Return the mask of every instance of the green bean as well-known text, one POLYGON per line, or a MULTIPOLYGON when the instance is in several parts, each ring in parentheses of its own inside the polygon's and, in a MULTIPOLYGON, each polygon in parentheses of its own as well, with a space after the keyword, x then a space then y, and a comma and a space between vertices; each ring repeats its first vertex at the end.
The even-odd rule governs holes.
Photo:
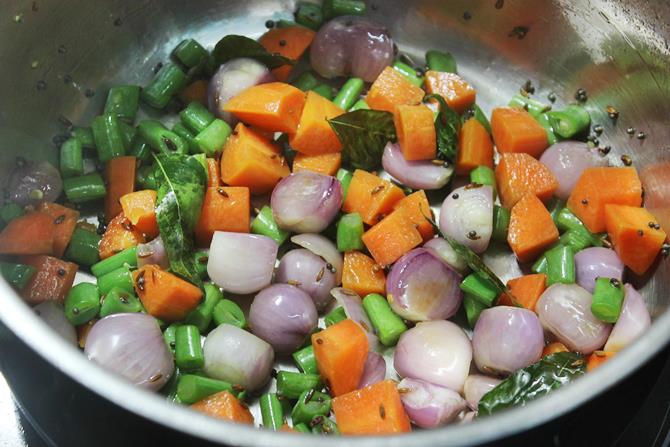
POLYGON ((327 84, 320 84, 315 87, 311 89, 310 90, 316 93, 329 100, 333 100, 333 90, 331 86, 327 84))
POLYGON ((90 174, 81 176, 63 179, 63 189, 68 200, 73 203, 79 203, 101 199, 105 197, 106 191, 105 183, 100 174, 90 174))
POLYGON ((215 306, 223 299, 223 294, 217 286, 213 284, 208 283, 204 285, 204 300, 192 311, 186 316, 185 320, 186 324, 194 325, 202 333, 204 333, 210 325, 212 319, 215 306))
POLYGON ((482 311, 489 307, 485 305, 472 295, 466 292, 463 297, 463 306, 465 310, 468 323, 471 328, 475 328, 474 327, 482 311))
POLYGON ((457 64, 455 59, 451 53, 447 52, 443 52, 436 50, 430 50, 426 52, 425 59, 429 70, 441 72, 453 73, 456 74, 457 72, 457 64))
POLYGON ((281 428, 284 422, 283 408, 276 394, 272 393, 266 393, 260 397, 259 402, 261 412, 263 427, 270 430, 279 431, 281 428))
POLYGON ((137 247, 133 246, 125 249, 91 266, 91 272, 98 278, 104 275, 124 266, 128 266, 132 268, 137 268, 137 247))
POLYGON ((409 82, 418 87, 422 86, 424 81, 423 77, 418 76, 415 69, 407 64, 403 62, 398 60, 393 63, 392 68, 402 74, 409 82))
POLYGON ((353 77, 347 80, 333 100, 334 104, 344 110, 348 110, 358 101, 360 96, 363 91, 365 83, 362 79, 353 77))
POLYGON ((114 314, 123 313, 137 313, 142 312, 143 308, 138 298, 132 293, 120 287, 113 287, 104 293, 99 313, 101 318, 114 314))
POLYGON ((247 324, 245 316, 240 307, 233 301, 226 299, 221 299, 216 305, 213 310, 213 318, 217 326, 224 324, 229 324, 241 328, 245 328, 247 324))
POLYGON ((331 19, 335 17, 346 15, 364 15, 366 11, 366 6, 365 2, 358 0, 324 0, 322 6, 324 19, 331 19))
POLYGON ((69 243, 65 252, 65 258, 82 266, 91 266, 100 261, 99 252, 99 244, 102 237, 95 232, 82 228, 77 227, 73 232, 69 243))
POLYGON ((70 133, 71 137, 79 140, 84 148, 95 149, 96 146, 93 133, 91 127, 74 127, 70 133))
POLYGON ((549 114, 546 112, 535 117, 536 121, 544 128, 547 135, 548 142, 549 146, 555 144, 558 140, 550 119, 549 114))
POLYGON ((138 133, 137 128, 123 121, 119 121, 119 124, 124 145, 126 152, 132 150, 132 144, 135 137, 138 133))
POLYGON ((368 294, 363 300, 362 305, 375 330, 375 332, 384 346, 395 346, 399 338, 408 328, 400 317, 393 312, 386 298, 378 294, 368 294))
POLYGON ((159 188, 154 174, 152 166, 145 165, 138 168, 136 174, 136 182, 139 187, 143 189, 151 189, 155 190, 159 188))
POLYGON ((495 200, 497 192, 495 175, 494 170, 487 166, 481 165, 474 168, 470 173, 470 182, 479 184, 491 186, 493 191, 493 199, 495 200))
POLYGON ((239 398, 240 393, 236 391, 232 384, 224 381, 209 378, 197 375, 189 374, 182 374, 179 380, 177 388, 177 395, 182 403, 189 405, 193 404, 211 395, 224 391, 230 392, 239 398))
POLYGON ((464 292, 470 294, 482 304, 488 307, 492 306, 498 296, 498 289, 487 279, 476 273, 472 273, 463 279, 460 285, 460 289, 464 292))
POLYGON ((508 229, 511 217, 510 211, 500 206, 496 205, 495 204, 494 209, 493 228, 492 237, 494 241, 502 243, 506 243, 507 241, 508 229))
POLYGON ((169 325, 163 332, 163 336, 165 341, 167 345, 174 355, 175 350, 176 338, 176 328, 183 324, 179 322, 176 322, 169 325))
POLYGON ((303 392, 312 389, 318 389, 321 384, 321 380, 319 374, 311 374, 286 371, 279 371, 277 374, 277 394, 290 399, 298 399, 303 392))
POLYGON ((137 132, 134 136, 132 140, 130 145, 129 154, 144 162, 150 161, 152 153, 152 149, 143 137, 137 132))
POLYGON ((178 135, 185 140, 188 144, 189 149, 189 153, 194 154, 200 153, 200 147, 195 139, 195 135, 189 130, 180 122, 176 122, 173 126, 172 131, 178 135))
POLYGON ((331 419, 327 417, 317 416, 310 422, 310 426, 312 426, 312 434, 329 435, 339 435, 340 433, 339 429, 336 423, 331 419))
POLYGON ((318 374, 318 370, 314 353, 313 346, 310 345, 297 351, 292 354, 292 358, 300 370, 305 373, 318 374))
POLYGON ((340 168, 336 174, 336 178, 340 181, 343 191, 343 197, 346 197, 347 192, 352 179, 353 179, 353 174, 349 171, 345 169, 340 168))
POLYGON ((310 423, 315 416, 325 416, 330 412, 331 406, 331 399, 329 395, 311 390, 305 390, 300 396, 291 413, 292 420, 294 424, 301 423, 310 423))
POLYGON ((185 39, 178 44, 173 51, 172 55, 187 68, 191 68, 196 66, 201 63, 201 61, 209 56, 208 51, 199 43, 193 39, 185 39))
POLYGON ((98 155, 98 159, 102 162, 107 162, 113 158, 125 155, 126 149, 123 135, 119 120, 116 115, 106 114, 94 118, 91 127, 98 155))
POLYGON ((310 71, 306 71, 297 77, 291 84, 295 87, 301 90, 306 92, 318 86, 319 82, 315 75, 310 71))
POLYGON ((362 110, 369 110, 370 108, 366 101, 364 99, 360 99, 349 109, 350 113, 351 111, 362 110))
POLYGON ((124 266, 98 277, 97 280, 98 287, 101 295, 105 295, 113 289, 118 288, 130 294, 134 293, 134 286, 132 277, 129 266, 124 266))
POLYGON ((182 123, 192 132, 196 134, 201 132, 215 120, 215 116, 202 104, 198 102, 191 102, 185 109, 181 111, 179 115, 182 123))
POLYGON ((201 151, 209 157, 215 157, 217 153, 221 153, 224 145, 229 136, 231 135, 232 131, 231 127, 224 121, 219 119, 214 119, 209 125, 196 135, 195 139, 201 151))
POLYGON ((6 281, 16 289, 18 290, 22 290, 32 278, 36 270, 33 266, 29 265, 7 262, 0 262, 0 273, 6 281))
POLYGON ((308 426, 307 424, 303 423, 293 424, 293 429, 298 432, 303 433, 307 433, 307 434, 311 433, 311 431, 308 426))
POLYGON ((364 227, 362 219, 359 213, 350 213, 342 216, 337 225, 337 245, 338 251, 345 252, 355 250, 363 250, 365 247, 362 241, 362 237, 364 232, 364 227))
POLYGON ((344 308, 340 306, 338 306, 330 312, 323 318, 327 328, 328 327, 346 319, 347 317, 344 308))
POLYGON ((551 106, 549 105, 520 94, 516 94, 518 95, 513 96, 508 105, 512 107, 522 108, 529 112, 535 119, 540 115, 551 110, 551 106))
POLYGON ((323 23, 323 12, 320 6, 316 4, 307 2, 298 2, 297 9, 295 15, 295 20, 298 24, 317 31, 323 23))
POLYGON ((175 364, 181 369, 198 369, 204 367, 204 356, 201 344, 201 339, 200 332, 196 326, 187 324, 177 327, 175 335, 175 364))
POLYGON ((289 235, 287 231, 280 229, 274 219, 272 209, 265 204, 251 224, 251 232, 255 234, 260 234, 271 238, 281 245, 285 242, 289 235))
POLYGON ((482 110, 477 104, 473 104, 470 109, 470 114, 478 121, 482 124, 490 135, 492 134, 492 130, 490 122, 485 114, 482 110))
POLYGON ((199 277, 203 280, 208 279, 207 266, 208 262, 209 250, 203 249, 204 250, 199 250, 194 253, 195 267, 197 273, 199 277))
POLYGON ((556 134, 563 138, 572 138, 579 134, 586 132, 590 125, 591 121, 591 117, 584 107, 577 105, 570 105, 563 110, 559 111, 552 111, 547 114, 550 123, 556 134))
POLYGON ((122 121, 132 124, 136 116, 139 104, 140 88, 139 86, 129 85, 113 86, 109 91, 104 110, 104 114, 110 114, 115 115, 122 121))
POLYGON ((83 175, 84 170, 83 155, 83 147, 80 141, 75 138, 70 138, 61 145, 60 152, 60 170, 62 178, 74 177, 83 175))
POLYGON ((545 254, 547 262, 546 272, 547 278, 547 285, 549 286, 556 283, 571 284, 575 283, 575 275, 574 252, 571 247, 562 245, 559 245, 547 251, 545 254))
POLYGON ((81 325, 86 323, 97 316, 100 311, 100 295, 97 287, 95 284, 83 282, 78 284, 71 288, 65 298, 64 305, 64 310, 66 318, 75 326, 81 325))
POLYGON ((175 95, 186 85, 187 81, 186 74, 178 67, 175 64, 169 63, 162 66, 149 85, 144 88, 141 93, 142 100, 152 107, 159 109, 165 108, 172 98, 175 95))
POLYGON ((600 277, 595 279, 595 286, 592 298, 591 311, 595 317, 607 323, 615 323, 618 319, 621 313, 623 301, 625 296, 624 289, 619 279, 600 277))

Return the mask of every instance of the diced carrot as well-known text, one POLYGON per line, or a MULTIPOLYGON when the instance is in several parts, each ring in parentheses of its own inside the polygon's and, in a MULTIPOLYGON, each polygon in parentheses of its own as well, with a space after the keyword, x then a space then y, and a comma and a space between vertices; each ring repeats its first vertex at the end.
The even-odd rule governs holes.
POLYGON ((468 108, 476 102, 476 91, 471 85, 456 74, 429 70, 425 75, 425 85, 426 91, 430 94, 437 94, 443 97, 450 108, 460 114, 464 112, 468 108))
POLYGON ((420 104, 425 94, 423 90, 410 82, 401 74, 390 66, 385 68, 372 85, 365 100, 371 109, 387 111, 393 113, 397 105, 415 105, 420 104))
POLYGON ((5 254, 23 255, 38 254, 53 254, 56 231, 54 221, 50 214, 43 212, 31 212, 14 219, 4 228, 0 234, 0 253, 5 254))
POLYGON ((337 172, 341 165, 341 153, 329 153, 318 155, 306 155, 301 153, 297 153, 293 162, 293 172, 297 172, 305 170, 316 172, 325 175, 334 176, 337 172))
POLYGON ((209 247, 215 231, 220 231, 244 233, 248 233, 250 229, 250 193, 248 187, 209 187, 206 191, 199 220, 195 228, 195 236, 198 247, 209 247))
POLYGON ((425 242, 434 237, 434 231, 432 225, 427 219, 427 217, 432 217, 432 212, 425 191, 419 190, 402 199, 395 205, 395 209, 403 209, 405 212, 409 220, 413 223, 425 242))
POLYGON ((32 305, 35 305, 46 301, 53 300, 62 304, 73 283, 78 268, 77 264, 65 261, 51 256, 41 255, 29 255, 20 257, 18 262, 34 267, 36 270, 30 281, 26 285, 22 291, 21 294, 25 301, 32 305))
POLYGON ((637 207, 642 206, 642 185, 634 167, 595 167, 585 169, 576 184, 567 202, 567 206, 584 224, 590 231, 596 233, 605 231, 606 227, 605 216, 605 205, 610 204, 637 207))
POLYGON ((344 259, 342 277, 342 287, 353 291, 362 297, 372 293, 377 293, 384 296, 386 280, 384 269, 376 263, 373 259, 362 253, 357 251, 351 251, 344 254, 344 259))
POLYGON ((212 158, 206 158, 207 167, 208 179, 207 187, 217 187, 221 185, 221 180, 220 167, 219 163, 216 159, 212 158))
POLYGON ((135 228, 122 212, 109 223, 105 232, 103 235, 99 245, 99 253, 101 259, 105 259, 123 250, 145 242, 145 238, 141 231, 135 228))
POLYGON ((333 400, 332 404, 340 433, 347 435, 381 435, 411 432, 411 425, 401 400, 395 383, 391 380, 384 380, 368 387, 337 397, 333 400))
POLYGON ((587 372, 590 372, 597 368, 607 361, 610 357, 614 356, 615 352, 603 351, 595 351, 589 355, 587 361, 587 372))
POLYGON ((296 132, 305 101, 305 94, 300 90, 288 84, 279 82, 274 82, 254 86, 243 91, 228 101, 224 106, 224 110, 232 113, 241 121, 268 131, 292 133, 296 132))
POLYGON ((644 208, 607 204, 605 208, 605 215, 606 229, 613 246, 619 257, 625 265, 638 275, 644 274, 653 264, 665 241, 667 236, 664 230, 660 226, 654 216, 644 208))
POLYGON ((519 108, 501 107, 493 110, 491 120, 492 134, 498 152, 503 153, 526 153, 538 159, 548 146, 548 138, 545 129, 526 110, 519 108))
POLYGON ((123 156, 121 157, 116 157, 108 161, 106 165, 104 174, 107 185, 106 186, 107 190, 105 198, 105 214, 106 222, 109 222, 123 210, 119 201, 122 196, 133 192, 135 187, 136 165, 136 158, 133 156, 123 156))
POLYGON ((223 391, 209 396, 191 405, 190 408, 216 418, 233 421, 238 423, 249 424, 253 425, 254 419, 248 407, 236 398, 233 394, 228 391, 223 391))
POLYGON ((279 181, 290 174, 288 166, 278 147, 241 123, 236 126, 235 131, 226 142, 221 160, 221 173, 223 182, 231 186, 247 186, 252 194, 264 194, 270 192, 279 181))
POLYGON ((342 146, 337 136, 327 120, 338 116, 344 113, 342 109, 316 92, 309 91, 306 96, 305 105, 302 112, 297 130, 295 134, 290 135, 289 142, 292 148, 301 153, 308 155, 317 155, 342 151, 342 146))
POLYGON ((155 210, 157 195, 156 190, 142 190, 140 191, 132 192, 121 197, 120 201, 123 213, 128 219, 135 229, 145 234, 150 239, 157 238, 159 231, 155 210))
POLYGON ((404 209, 401 208, 396 210, 386 217, 363 234, 362 241, 377 263, 382 266, 386 266, 390 265, 410 250, 420 245, 423 241, 422 236, 413 222, 404 209))
POLYGON ((471 170, 481 165, 493 169, 493 160, 494 150, 492 141, 486 129, 477 119, 473 117, 467 120, 461 128, 459 135, 459 142, 456 165, 456 173, 459 175, 468 175, 471 170))
POLYGON ((312 343, 317 366, 320 374, 326 384, 334 396, 340 396, 356 389, 360 381, 369 348, 367 336, 359 324, 350 319, 346 319, 312 335, 312 343))
POLYGON ((508 243, 520 262, 529 262, 533 260, 551 245, 559 240, 559 233, 550 214, 544 205, 535 195, 527 194, 512 208, 511 213, 507 239, 508 243))
POLYGON ((523 197, 528 194, 532 194, 538 197, 543 202, 549 201, 558 187, 558 181, 551 171, 543 164, 528 154, 507 153, 501 155, 495 170, 497 189, 504 207, 510 209, 523 197))
POLYGON ((569 350, 563 343, 557 342, 552 342, 545 346, 542 353, 542 357, 543 357, 561 352, 569 352, 569 350))
POLYGON ((202 291, 196 286, 180 278, 173 274, 163 270, 158 265, 147 265, 132 272, 135 290, 148 314, 167 322, 181 320, 198 305, 202 297, 202 291))
POLYGON ((200 79, 193 82, 183 89, 178 95, 178 96, 182 103, 186 105, 192 102, 198 102, 206 106, 208 105, 207 93, 209 84, 208 81, 200 79))
POLYGON ((394 115, 394 121, 399 145, 402 153, 405 159, 410 161, 421 160, 432 160, 436 158, 436 151, 437 147, 435 126, 433 116, 431 109, 424 105, 400 105, 395 108, 394 115))
POLYGON ((80 214, 78 211, 66 207, 55 203, 42 202, 38 207, 38 211, 44 212, 50 215, 53 220, 54 228, 53 254, 57 257, 62 257, 70 241, 80 214))
POLYGON ((356 170, 351 181, 343 206, 344 211, 348 213, 359 212, 365 224, 373 225, 381 220, 384 216, 392 211, 397 202, 405 197, 401 189, 390 182, 382 179, 375 175, 363 170, 356 170))
POLYGON ((509 280, 507 284, 510 294, 514 297, 515 303, 511 304, 506 301, 509 300, 509 294, 504 294, 502 300, 499 304, 510 305, 518 305, 535 312, 535 305, 546 288, 547 278, 546 274, 530 274, 509 280))
MULTIPOLYGON (((278 54, 292 60, 298 61, 311 44, 316 32, 301 26, 288 26, 290 27, 274 28, 269 30, 259 39, 259 43, 271 54, 278 54)), ((293 68, 293 65, 285 65, 272 70, 274 77, 278 80, 283 82, 287 80, 293 68)))

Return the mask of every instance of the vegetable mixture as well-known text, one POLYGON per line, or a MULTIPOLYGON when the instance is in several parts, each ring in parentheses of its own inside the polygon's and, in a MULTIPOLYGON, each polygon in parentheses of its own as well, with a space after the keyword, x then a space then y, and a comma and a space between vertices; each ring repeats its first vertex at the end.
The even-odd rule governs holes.
POLYGON ((643 204, 643 189, 635 166, 616 166, 589 136, 591 119, 581 101, 558 110, 531 97, 528 88, 488 114, 477 106, 477 88, 458 74, 456 61, 445 49, 429 50, 420 69, 399 53, 385 27, 364 17, 365 3, 355 0, 325 0, 323 6, 300 2, 293 21, 267 22, 268 31, 257 40, 237 35, 224 36, 210 52, 192 38, 180 43, 146 86, 122 85, 110 88, 103 112, 86 127, 75 127, 60 149, 60 170, 43 161, 18 160, 0 214, 4 228, 0 234, 1 274, 38 313, 91 359, 138 386, 164 394, 169 400, 209 415, 272 430, 330 435, 391 434, 467 421, 529 402, 594 369, 638 338, 651 324, 645 301, 626 279, 646 275, 665 246, 666 234, 643 204), (493 259, 512 250, 516 274, 504 281, 493 259), (274 370, 275 359, 292 359, 295 367, 274 370), (255 419, 248 405, 258 403, 261 415, 255 419), (431 202, 442 206, 433 214, 431 202))

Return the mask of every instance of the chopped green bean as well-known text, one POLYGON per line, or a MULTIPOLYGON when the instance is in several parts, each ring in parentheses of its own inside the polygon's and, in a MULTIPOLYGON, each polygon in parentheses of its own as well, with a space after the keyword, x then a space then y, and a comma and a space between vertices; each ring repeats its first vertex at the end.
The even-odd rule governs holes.
POLYGON ((201 153, 198 143, 195 139, 195 135, 180 122, 176 122, 172 127, 172 131, 178 135, 186 141, 187 141, 189 148, 189 153, 194 154, 201 153))
POLYGON ((103 318, 109 315, 121 313, 137 313, 142 312, 143 308, 138 298, 132 293, 120 287, 113 287, 104 293, 99 313, 101 318, 103 318))
POLYGON ((574 252, 571 247, 559 244, 545 253, 547 263, 546 267, 547 283, 548 286, 556 283, 571 284, 575 283, 575 275, 574 252))
POLYGON ((329 395, 323 393, 310 390, 305 390, 300 396, 291 413, 292 420, 294 424, 303 423, 309 423, 315 416, 326 416, 330 412, 331 406, 331 399, 329 395))
POLYGON ((363 250, 365 247, 361 239, 364 232, 364 226, 360 214, 356 213, 342 215, 337 225, 337 247, 339 252, 345 252, 355 250, 363 250))
POLYGON ((65 315, 72 325, 76 326, 84 324, 97 316, 100 311, 100 295, 97 287, 95 284, 83 282, 78 284, 71 288, 65 298, 64 305, 65 315))
POLYGON ((274 219, 272 210, 269 206, 265 205, 251 223, 251 232, 255 234, 260 234, 269 237, 274 240, 280 245, 281 245, 285 242, 289 235, 287 231, 280 229, 274 219))
POLYGON ((101 295, 105 295, 113 289, 118 288, 130 294, 134 293, 134 286, 132 276, 128 266, 124 266, 100 276, 97 279, 98 287, 101 295))
POLYGON ((551 145, 555 144, 558 140, 550 119, 548 114, 552 112, 546 112, 535 116, 536 121, 544 128, 547 135, 548 144, 551 145))
POLYGON ((333 100, 334 104, 344 110, 348 110, 358 101, 360 96, 363 91, 365 85, 362 79, 353 77, 347 80, 333 100))
POLYGON ((187 68, 191 68, 196 66, 201 63, 201 61, 209 56, 208 51, 199 43, 193 39, 184 39, 175 48, 172 53, 173 56, 187 68))
POLYGON ((623 301, 625 296, 624 288, 619 280, 615 278, 608 278, 600 277, 595 279, 595 286, 592 298, 591 311, 596 318, 608 323, 615 323, 618 319, 621 313, 623 301))
POLYGON ((133 246, 125 249, 91 266, 91 271, 97 278, 111 272, 121 267, 126 266, 133 268, 137 268, 137 247, 133 246))
POLYGON ((327 327, 328 327, 346 319, 347 317, 344 308, 340 306, 338 306, 330 312, 324 317, 324 321, 327 327))
POLYGON ((175 95, 186 85, 187 81, 186 75, 179 67, 171 63, 169 63, 162 66, 149 85, 144 88, 141 93, 141 99, 152 107, 159 109, 165 108, 172 98, 175 95))
POLYGON ((329 100, 333 100, 333 90, 331 86, 327 84, 320 84, 315 87, 311 89, 310 90, 316 93, 329 100))
POLYGON ((93 133, 91 127, 74 127, 70 133, 71 137, 79 140, 84 148, 95 149, 96 146, 93 133))
POLYGON ((481 165, 474 168, 470 173, 470 182, 479 184, 491 186, 493 193, 493 199, 495 200, 497 191, 495 175, 494 170, 487 166, 481 165))
POLYGON ((177 323, 173 323, 168 326, 163 332, 163 336, 165 341, 167 345, 174 355, 175 350, 176 338, 176 331, 177 327, 181 326, 183 324, 178 322, 177 323))
POLYGON ((126 151, 123 134, 121 128, 120 123, 116 115, 106 114, 97 117, 93 119, 91 127, 98 155, 98 159, 102 162, 107 162, 113 158, 125 155, 126 151))
POLYGON ((277 395, 292 399, 298 399, 303 392, 313 389, 319 389, 321 382, 320 376, 316 374, 301 373, 286 371, 279 371, 277 374, 277 395))
POLYGON ((169 130, 160 122, 155 120, 143 120, 138 125, 139 134, 147 143, 155 151, 166 154, 170 154, 175 152, 181 154, 187 154, 189 150, 188 143, 176 133, 169 130))
POLYGON ((100 174, 90 174, 81 176, 63 179, 63 189, 68 200, 73 203, 79 203, 101 199, 105 197, 106 193, 105 183, 100 174))
POLYGON ((216 305, 213 310, 213 318, 216 325, 218 326, 222 324, 229 324, 241 328, 245 328, 247 324, 245 315, 241 308, 233 301, 226 299, 221 299, 216 305))
POLYGON ((577 105, 570 105, 563 110, 559 111, 553 111, 548 113, 548 118, 550 123, 556 134, 563 138, 572 138, 579 134, 586 132, 590 125, 591 119, 589 114, 584 107, 577 105))
POLYGON ((84 170, 83 155, 83 147, 80 141, 75 138, 70 138, 61 145, 60 152, 60 170, 62 178, 74 177, 83 175, 84 170))
POLYGON ((177 394, 181 402, 188 405, 193 404, 211 395, 224 391, 230 392, 238 397, 240 393, 236 391, 232 384, 227 382, 192 374, 182 374, 179 380, 177 388, 177 394))
POLYGON ((353 179, 353 174, 349 171, 345 169, 340 168, 336 174, 336 178, 340 181, 343 191, 343 197, 346 197, 347 192, 352 179, 353 179))
POLYGON ((6 281, 16 289, 18 290, 22 290, 32 278, 36 270, 34 266, 7 262, 0 262, 0 273, 6 281))
POLYGON ((188 324, 196 326, 201 333, 204 333, 210 325, 215 307, 223 299, 223 295, 220 289, 214 284, 208 283, 204 285, 204 300, 192 311, 186 316, 185 321, 188 324))
POLYGON ((119 121, 119 126, 120 126, 123 143, 127 153, 133 150, 133 146, 132 145, 133 141, 138 134, 137 128, 123 121, 119 121))
POLYGON ((116 115, 120 120, 128 123, 132 123, 136 116, 139 105, 140 87, 132 85, 121 85, 110 88, 104 110, 104 114, 109 114, 116 115))
POLYGON ((592 240, 591 235, 587 231, 575 230, 569 230, 560 237, 561 244, 569 246, 572 248, 574 253, 576 253, 592 245, 592 240))
POLYGON ((557 220, 559 214, 565 206, 565 201, 559 199, 554 197, 547 204, 547 208, 555 224, 558 226, 557 220))
POLYGON ((363 300, 362 305, 375 330, 375 332, 384 346, 395 346, 399 338, 408 328, 400 317, 393 312, 386 298, 378 294, 368 294, 363 300))
POLYGON ((443 52, 436 50, 430 50, 425 54, 426 64, 429 69, 434 71, 452 73, 457 74, 457 64, 455 59, 451 53, 447 52, 443 52))
POLYGON ((369 110, 370 108, 366 101, 364 99, 360 99, 349 109, 349 111, 364 110, 369 110))
POLYGON ((320 6, 316 4, 308 2, 298 2, 295 18, 296 23, 316 31, 319 29, 323 22, 323 12, 320 6))
POLYGON ((404 76, 409 82, 418 87, 422 86, 424 81, 422 77, 418 76, 415 69, 407 64, 398 60, 393 63, 392 68, 394 69, 404 76))
POLYGON ((233 131, 225 121, 218 119, 214 119, 209 125, 196 135, 195 139, 201 151, 209 157, 215 157, 217 153, 222 152, 224 144, 233 131))
POLYGON ((318 370, 314 353, 313 346, 310 345, 297 351, 292 354, 292 358, 300 370, 305 373, 318 374, 318 370))
POLYGON ((463 299, 463 306, 465 310, 468 323, 471 328, 475 328, 474 327, 482 311, 489 307, 485 305, 472 295, 468 293, 465 293, 463 299))
POLYGON ((283 408, 276 394, 272 393, 266 393, 260 397, 259 401, 260 411, 261 409, 262 423, 264 428, 276 431, 280 430, 284 422, 283 408))
POLYGON ((196 134, 202 131, 215 120, 215 116, 202 104, 198 102, 191 102, 185 109, 181 111, 179 115, 182 123, 192 132, 196 134))
POLYGON ((148 165, 138 167, 136 174, 136 182, 139 187, 143 189, 151 189, 155 190, 159 188, 154 174, 152 166, 148 165))
POLYGON ((508 105, 511 107, 515 107, 524 109, 530 113, 535 119, 540 115, 551 110, 551 106, 538 101, 520 94, 516 94, 518 95, 513 96, 508 105))
POLYGON ((306 423, 300 423, 299 424, 295 424, 293 425, 293 429, 301 433, 311 433, 311 431, 306 423))
POLYGON ((364 1, 358 0, 324 0, 322 4, 323 15, 325 19, 331 19, 335 17, 346 15, 364 15, 366 11, 366 5, 364 1))
POLYGON ((542 254, 531 267, 531 271, 534 273, 547 273, 547 259, 546 254, 542 254))
POLYGON ((492 237, 494 241, 502 243, 506 243, 507 241, 508 230, 511 217, 510 211, 500 206, 496 205, 494 206, 493 221, 493 228, 492 237))
POLYGON ((65 252, 65 258, 82 266, 92 266, 100 261, 99 252, 99 244, 102 237, 96 233, 97 232, 77 227, 73 232, 69 243, 65 252))
POLYGON ((196 326, 187 324, 177 327, 175 335, 175 364, 181 369, 188 369, 190 370, 202 368, 204 365, 204 356, 201 344, 201 339, 200 332, 196 326))
POLYGON ((313 89, 319 85, 319 81, 313 73, 309 71, 305 71, 292 82, 293 86, 301 90, 306 92, 313 89))
POLYGON ((337 425, 332 419, 325 417, 317 416, 310 422, 310 426, 312 426, 312 433, 316 434, 325 435, 339 435, 340 433, 339 429, 337 425))
POLYGON ((463 279, 460 285, 460 289, 464 292, 470 294, 482 304, 488 307, 492 306, 498 296, 498 288, 488 280, 476 273, 472 273, 463 279))
POLYGON ((490 135, 492 134, 492 130, 490 122, 485 114, 482 110, 477 104, 473 104, 470 109, 470 114, 478 121, 482 124, 490 135))

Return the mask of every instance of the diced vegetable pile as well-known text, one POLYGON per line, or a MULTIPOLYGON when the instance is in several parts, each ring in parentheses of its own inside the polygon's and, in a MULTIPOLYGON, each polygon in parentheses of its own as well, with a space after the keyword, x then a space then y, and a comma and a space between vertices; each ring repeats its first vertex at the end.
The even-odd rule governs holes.
POLYGON ((18 159, 1 212, 0 273, 49 323, 80 346, 88 357, 140 387, 163 393, 170 400, 215 417, 282 431, 325 434, 391 434, 482 417, 535 399, 593 369, 638 338, 651 324, 644 298, 625 280, 650 274, 661 250, 667 252, 666 234, 643 202, 643 189, 636 167, 614 165, 588 136, 592 118, 580 102, 556 111, 524 91, 488 114, 478 107, 476 87, 459 75, 453 55, 433 49, 426 53, 426 66, 417 69, 409 58, 396 57, 392 38, 384 27, 365 18, 363 1, 325 0, 323 5, 300 3, 293 22, 271 22, 258 41, 239 35, 224 36, 210 52, 193 38, 182 41, 146 86, 124 85, 111 88, 102 114, 87 127, 75 127, 60 149, 60 172, 48 163, 18 159), (275 359, 292 358, 296 367, 274 370, 275 359), (490 260, 508 252, 506 271, 490 260), (450 320, 461 313, 467 318, 465 330, 450 320), (248 408, 257 401, 261 419, 248 408), (430 207, 441 202, 438 216, 430 207))

